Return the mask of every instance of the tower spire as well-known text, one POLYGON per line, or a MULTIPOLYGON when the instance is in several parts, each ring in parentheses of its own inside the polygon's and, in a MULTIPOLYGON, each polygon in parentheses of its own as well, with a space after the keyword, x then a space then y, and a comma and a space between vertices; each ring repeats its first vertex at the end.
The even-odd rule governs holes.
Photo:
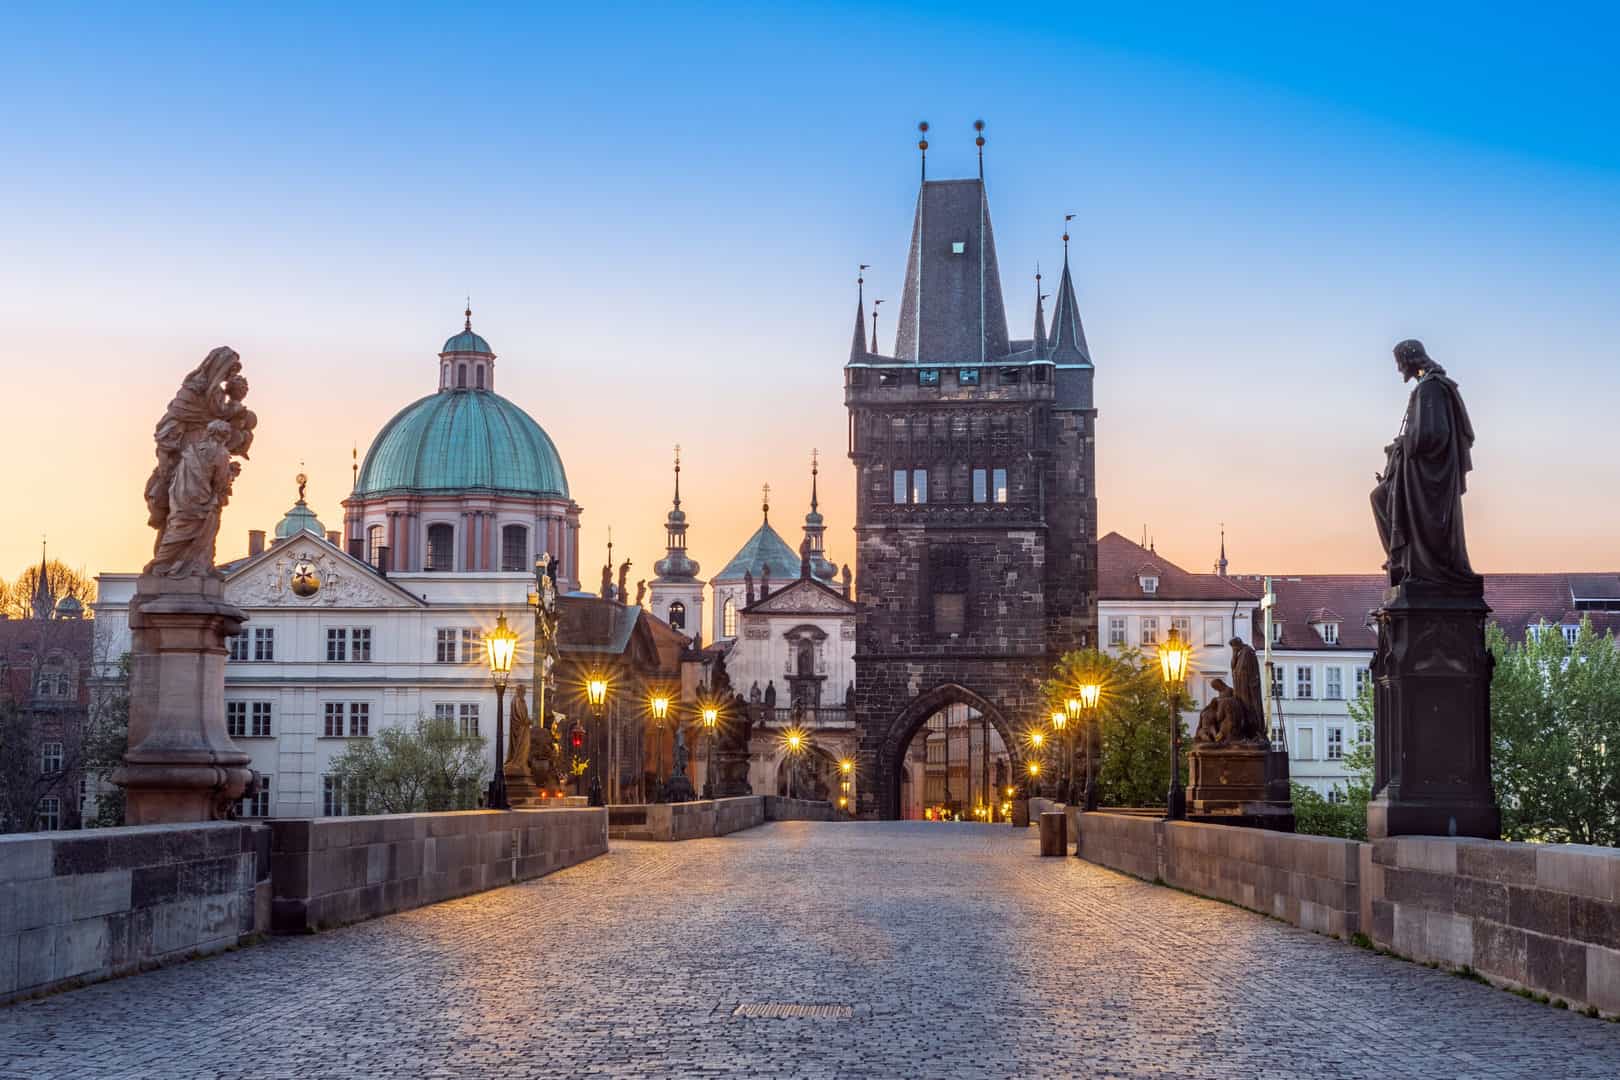
POLYGON ((929 129, 928 121, 921 121, 918 125, 919 137, 918 146, 921 156, 921 179, 926 183, 926 153, 928 148, 927 133, 929 129))
POLYGON ((872 312, 872 322, 873 326, 871 344, 871 351, 875 353, 880 353, 880 349, 878 343, 878 308, 885 301, 880 298, 874 300, 874 304, 872 312))
POLYGON ((33 615, 35 619, 49 619, 54 608, 54 597, 49 584, 46 540, 42 536, 42 554, 34 596, 32 600, 33 615))
POLYGON ((1053 360, 1060 364, 1089 364, 1091 360, 1077 303, 1068 256, 1070 235, 1068 224, 1076 215, 1070 213, 1065 215, 1064 241, 1064 262, 1053 319, 1049 348, 1053 360))
POLYGON ((812 488, 810 504, 812 514, 818 511, 818 476, 819 472, 818 461, 818 449, 812 448, 812 488))
POLYGON ((1043 303, 1046 295, 1041 292, 1042 275, 1037 261, 1035 276, 1035 282, 1037 297, 1033 345, 1035 355, 1037 359, 1042 359, 1046 351, 1047 337, 1043 303))
POLYGON ((865 358, 869 351, 867 345, 865 330, 864 297, 864 270, 871 267, 867 264, 860 264, 858 275, 858 301, 849 360, 854 361, 865 358))
POLYGON ((464 330, 470 332, 471 330, 471 321, 470 296, 468 296, 464 313, 465 319, 464 330))
POLYGON ((977 148, 979 179, 982 185, 984 178, 984 167, 983 148, 986 142, 983 132, 985 128, 985 122, 981 119, 977 119, 973 125, 976 132, 975 144, 977 148))
POLYGON ((1220 553, 1215 569, 1216 574, 1221 577, 1226 577, 1228 573, 1228 562, 1224 540, 1224 522, 1220 523, 1220 553))
POLYGON ((819 510, 819 450, 813 448, 811 458, 811 476, 812 482, 809 511, 804 520, 804 539, 801 545, 801 573, 824 583, 830 582, 836 576, 837 568, 825 558, 825 521, 819 510))
POLYGON ((677 443, 674 448, 674 488, 673 505, 676 510, 680 508, 680 482, 681 462, 680 455, 681 447, 677 443))

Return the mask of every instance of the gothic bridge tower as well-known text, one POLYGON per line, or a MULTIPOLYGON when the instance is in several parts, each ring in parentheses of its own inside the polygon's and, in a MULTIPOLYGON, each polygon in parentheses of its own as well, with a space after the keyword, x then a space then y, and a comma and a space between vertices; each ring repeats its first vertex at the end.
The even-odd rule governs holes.
POLYGON ((863 298, 858 301, 851 352, 845 371, 850 456, 857 470, 857 589, 861 604, 855 653, 857 718, 862 730, 858 811, 863 817, 899 817, 902 784, 912 782, 905 759, 911 739, 936 713, 963 705, 999 735, 1011 769, 1022 770, 1022 732, 1044 719, 1038 687, 1058 655, 1097 641, 1093 370, 1069 270, 1067 248, 1050 332, 1037 279, 1035 327, 1031 339, 1009 339, 983 175, 979 179, 923 180, 917 200, 893 356, 867 341, 863 298))

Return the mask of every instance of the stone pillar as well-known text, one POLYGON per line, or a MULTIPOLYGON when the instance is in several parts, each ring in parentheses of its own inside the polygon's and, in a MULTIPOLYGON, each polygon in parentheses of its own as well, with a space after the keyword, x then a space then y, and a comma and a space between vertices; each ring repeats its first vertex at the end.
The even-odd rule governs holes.
POLYGON ((227 636, 241 631, 245 614, 223 600, 221 580, 216 576, 176 578, 142 575, 130 605, 129 622, 133 640, 129 714, 129 749, 111 779, 126 789, 125 825, 206 821, 226 818, 255 779, 247 754, 234 744, 226 731, 223 687, 227 636))
POLYGON ((1491 774, 1490 683, 1493 662, 1485 644, 1484 623, 1490 610, 1483 600, 1483 584, 1473 589, 1434 589, 1410 582, 1390 589, 1376 614, 1380 639, 1371 666, 1375 682, 1375 773, 1373 798, 1368 807, 1368 836, 1374 839, 1402 835, 1500 837, 1500 811, 1495 799, 1491 774))

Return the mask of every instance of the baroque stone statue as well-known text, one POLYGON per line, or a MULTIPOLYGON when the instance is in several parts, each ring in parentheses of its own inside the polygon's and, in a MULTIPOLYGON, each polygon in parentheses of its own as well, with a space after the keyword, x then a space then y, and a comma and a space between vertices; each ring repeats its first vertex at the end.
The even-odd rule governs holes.
POLYGON ((238 354, 227 346, 214 349, 185 379, 154 430, 158 461, 144 489, 150 524, 157 532, 153 556, 144 573, 178 578, 212 576, 215 572, 213 563, 220 516, 241 467, 232 456, 247 457, 258 418, 242 404, 248 389, 238 354))
POLYGON ((618 582, 616 599, 622 604, 628 603, 628 579, 631 566, 631 561, 627 559, 621 564, 618 574, 618 582))
POLYGON ((532 727, 527 703, 522 684, 515 684, 509 723, 507 756, 504 765, 508 772, 515 767, 527 771, 529 766, 532 727))
POLYGON ((1415 381, 1399 433, 1386 448, 1386 465, 1371 496, 1373 513, 1387 558, 1385 565, 1392 587, 1408 581, 1427 585, 1477 588, 1481 579, 1473 572, 1466 552, 1461 501, 1471 463, 1474 433, 1456 383, 1447 377, 1444 368, 1429 358, 1420 340, 1402 341, 1393 348, 1396 365, 1404 381, 1415 381))
POLYGON ((1230 667, 1233 680, 1233 693, 1247 713, 1243 737, 1253 739, 1263 739, 1267 737, 1259 660, 1254 649, 1240 638, 1235 636, 1228 641, 1231 651, 1230 667))

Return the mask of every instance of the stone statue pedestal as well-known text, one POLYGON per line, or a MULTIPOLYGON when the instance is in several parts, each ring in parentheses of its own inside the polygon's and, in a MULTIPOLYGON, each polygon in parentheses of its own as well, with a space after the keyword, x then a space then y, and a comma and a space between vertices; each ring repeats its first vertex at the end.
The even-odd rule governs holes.
POLYGON ((1500 813, 1492 787, 1489 689, 1493 662, 1485 644, 1485 621, 1489 611, 1479 587, 1437 587, 1406 583, 1389 590, 1377 615, 1380 642, 1370 667, 1375 681, 1374 794, 1368 808, 1368 835, 1373 839, 1402 835, 1500 837, 1500 813))
POLYGON ((667 778, 659 793, 659 801, 663 803, 675 803, 697 801, 698 794, 690 779, 682 772, 678 772, 667 778))
POLYGON ((257 781, 246 754, 232 742, 225 727, 224 676, 227 636, 240 632, 245 613, 223 600, 222 581, 216 576, 175 578, 142 575, 130 605, 129 619, 133 642, 129 714, 129 749, 111 779, 126 791, 125 824, 132 825, 218 820, 231 816, 233 806, 257 781))
POLYGON ((533 780, 528 769, 518 763, 508 761, 503 768, 508 801, 513 808, 532 808, 544 805, 541 789, 533 780))
POLYGON ((1295 823, 1291 800, 1287 795, 1286 753, 1271 750, 1266 742, 1196 745, 1189 752, 1189 785, 1187 793, 1187 819, 1196 822, 1223 824, 1293 832, 1295 823), (1279 789, 1277 773, 1280 767, 1282 783, 1279 789))

